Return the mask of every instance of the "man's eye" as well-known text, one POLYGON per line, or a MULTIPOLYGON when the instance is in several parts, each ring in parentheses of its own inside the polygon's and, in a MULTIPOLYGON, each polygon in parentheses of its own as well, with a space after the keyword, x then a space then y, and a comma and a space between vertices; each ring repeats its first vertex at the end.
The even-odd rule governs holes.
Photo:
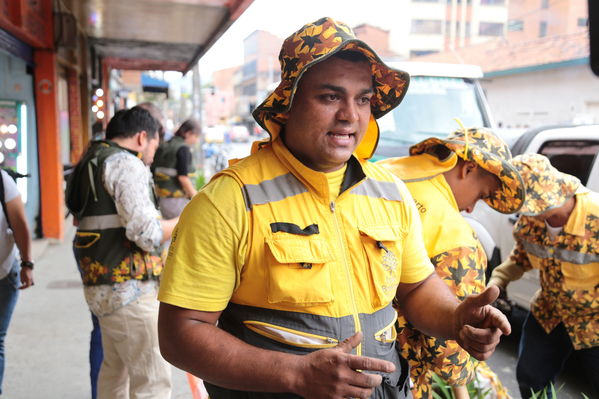
POLYGON ((322 96, 323 99, 327 101, 334 101, 340 98, 339 97, 337 94, 326 94, 322 96))

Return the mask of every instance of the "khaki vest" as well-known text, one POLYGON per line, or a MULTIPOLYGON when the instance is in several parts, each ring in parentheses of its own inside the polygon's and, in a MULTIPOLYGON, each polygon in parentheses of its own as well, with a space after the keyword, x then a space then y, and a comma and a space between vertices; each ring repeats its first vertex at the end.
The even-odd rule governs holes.
MULTIPOLYGON (((152 167, 158 197, 185 197, 185 193, 177 177, 177 153, 181 147, 186 145, 183 137, 175 136, 160 146, 156 153, 152 167)), ((193 174, 195 169, 191 158, 188 165, 188 176, 193 174)))

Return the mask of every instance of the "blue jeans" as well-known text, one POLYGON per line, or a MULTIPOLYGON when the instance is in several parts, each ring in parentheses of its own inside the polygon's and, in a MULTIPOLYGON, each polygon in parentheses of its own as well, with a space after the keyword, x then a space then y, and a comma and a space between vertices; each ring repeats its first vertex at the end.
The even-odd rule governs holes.
POLYGON ((19 292, 18 288, 20 284, 20 266, 18 260, 15 259, 8 275, 0 280, 0 395, 2 392, 2 386, 5 362, 5 339, 12 315, 18 298, 19 292))
POLYGON ((92 394, 92 399, 97 399, 97 383, 100 370, 103 359, 103 352, 100 327, 98 319, 94 314, 91 314, 93 326, 91 334, 89 355, 90 367, 90 375, 92 394))
POLYGON ((524 323, 520 344, 516 374, 522 399, 532 397, 531 391, 538 392, 549 386, 551 383, 555 383, 555 379, 562 370, 566 361, 571 355, 575 354, 595 394, 586 392, 588 397, 599 398, 599 347, 590 348, 578 350, 574 350, 569 336, 562 322, 547 335, 542 327, 530 312, 524 323))

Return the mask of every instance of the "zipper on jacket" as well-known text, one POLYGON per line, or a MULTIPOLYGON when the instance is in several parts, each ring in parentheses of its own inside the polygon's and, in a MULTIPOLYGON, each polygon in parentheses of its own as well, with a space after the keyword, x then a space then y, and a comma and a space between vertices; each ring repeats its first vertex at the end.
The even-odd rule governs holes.
POLYGON ((304 332, 280 326, 255 320, 247 320, 243 322, 246 327, 258 334, 278 342, 297 347, 321 349, 324 348, 332 348, 338 345, 338 340, 330 337, 314 334, 304 332))
MULTIPOLYGON (((340 226, 338 220, 336 216, 335 202, 331 202, 330 207, 333 217, 337 233, 337 236, 340 242, 342 250, 343 256, 343 264, 344 264, 350 292, 353 311, 352 315, 354 320, 356 330, 355 332, 361 331, 361 325, 355 299, 351 277, 350 271, 349 269, 350 265, 348 261, 346 246, 343 239, 341 232, 340 226)), ((356 348, 356 354, 361 357, 362 351, 362 344, 360 343, 356 348)))

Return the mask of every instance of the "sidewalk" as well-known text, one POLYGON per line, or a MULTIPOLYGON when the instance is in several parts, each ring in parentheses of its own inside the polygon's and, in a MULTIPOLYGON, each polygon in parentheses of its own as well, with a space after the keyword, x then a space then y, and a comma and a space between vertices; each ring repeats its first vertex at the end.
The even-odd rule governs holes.
MULTIPOLYGON (((35 286, 21 292, 6 339, 6 361, 3 392, 3 397, 11 399, 36 399, 42 397, 50 399, 77 399, 90 398, 89 365, 88 357, 90 332, 92 327, 90 313, 84 298, 81 280, 72 254, 71 243, 74 232, 72 228, 65 236, 64 242, 56 243, 45 240, 35 240, 33 250, 36 263, 34 272, 35 286)), ((184 372, 173 367, 173 399, 191 398, 191 392, 184 372)))

